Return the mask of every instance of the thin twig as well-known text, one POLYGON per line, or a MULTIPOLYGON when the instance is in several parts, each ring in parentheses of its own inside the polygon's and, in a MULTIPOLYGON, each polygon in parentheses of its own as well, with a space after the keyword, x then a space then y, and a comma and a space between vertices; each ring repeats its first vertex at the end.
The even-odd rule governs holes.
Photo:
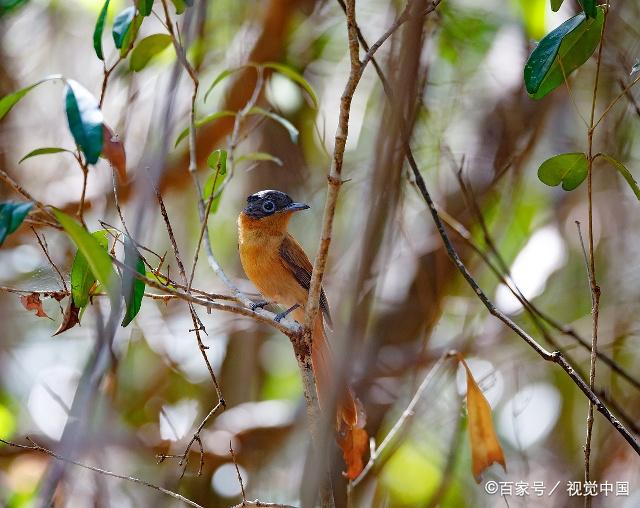
MULTIPOLYGON (((588 272, 592 303, 591 313, 592 317, 592 338, 589 377, 589 387, 593 391, 595 387, 599 319, 600 299, 600 288, 597 282, 595 260, 595 254, 593 224, 593 164, 595 158, 593 152, 593 137, 595 129, 594 122, 598 88, 607 18, 608 9, 604 8, 604 18, 600 38, 592 98, 589 128, 587 132, 588 154, 588 172, 587 183, 588 205, 588 242, 589 268, 588 272)), ((590 400, 588 408, 587 425, 584 450, 585 482, 590 482, 590 459, 594 409, 593 404, 590 400)), ((589 495, 585 495, 585 506, 589 507, 593 498, 589 495)))
MULTIPOLYGON (((217 393, 218 403, 205 419, 202 424, 204 424, 219 407, 225 408, 225 402, 212 366, 208 358, 206 350, 209 348, 203 344, 200 332, 205 329, 204 328, 194 308, 193 302, 189 301, 188 305, 193 324, 198 346, 200 350, 217 393)), ((178 247, 163 199, 158 189, 156 189, 156 194, 160 207, 161 212, 170 240, 178 266, 180 275, 184 283, 187 287, 187 295, 190 295, 190 283, 180 256, 178 247)), ((184 475, 188 462, 188 454, 193 444, 199 436, 199 433, 203 425, 202 425, 193 436, 185 450, 179 465, 185 464, 181 474, 184 475)))
POLYGON ((239 504, 232 507, 233 508, 253 507, 260 508, 296 508, 295 506, 278 503, 263 502, 256 499, 257 500, 251 501, 246 500, 239 504))
POLYGON ((4 170, 0 169, 0 179, 6 182, 9 186, 13 188, 15 192, 21 195, 28 200, 34 203, 35 206, 54 221, 57 225, 57 220, 55 216, 48 207, 41 202, 37 200, 22 186, 7 174, 4 170))
POLYGON ((300 337, 302 334, 302 328, 297 322, 284 318, 279 321, 275 320, 276 314, 272 312, 257 308, 254 311, 247 307, 242 306, 218 303, 209 299, 205 294, 201 297, 191 294, 179 291, 170 286, 165 285, 156 280, 139 273, 131 267, 112 257, 112 262, 121 269, 131 274, 149 286, 175 296, 183 301, 209 309, 229 312, 244 316, 269 325, 281 332, 290 337, 300 337))
POLYGON ((103 80, 102 84, 100 97, 99 102, 99 107, 102 108, 106 94, 107 85, 111 74, 122 60, 122 56, 119 56, 115 63, 111 67, 107 68, 105 61, 103 64, 103 80))
POLYGON ((627 95, 631 88, 637 84, 640 80, 640 73, 631 83, 623 87, 622 91, 615 97, 605 109, 593 126, 592 128, 595 129, 606 116, 619 100, 626 95, 627 95))
POLYGON ((177 499, 190 506, 197 508, 203 508, 201 505, 177 493, 146 481, 132 476, 121 475, 98 467, 86 465, 71 459, 61 456, 50 450, 39 445, 27 436, 26 438, 32 445, 24 445, 0 439, 0 441, 6 445, 17 448, 42 452, 60 461, 80 467, 97 473, 143 485, 150 488, 158 491, 177 499))
POLYGON ((243 502, 242 504, 245 505, 247 501, 244 486, 243 480, 237 463, 234 451, 232 446, 232 442, 230 440, 229 445, 229 449, 232 459, 237 475, 241 491, 243 502))
POLYGON ((406 408, 400 416, 379 446, 372 448, 369 460, 360 474, 351 483, 352 488, 356 487, 367 475, 374 466, 376 461, 395 438, 404 425, 406 421, 414 415, 415 409, 425 390, 431 383, 440 370, 446 360, 452 357, 456 357, 459 353, 452 350, 444 353, 431 368, 427 373, 406 408))
POLYGON ((41 248, 50 264, 56 272, 60 280, 64 290, 66 293, 68 290, 67 285, 65 279, 57 266, 51 258, 47 248, 46 241, 44 234, 42 240, 39 235, 36 231, 35 228, 31 227, 32 230, 41 248))
MULTIPOLYGON (((406 139, 404 145, 405 155, 411 169, 417 189, 426 203, 436 228, 445 248, 447 254, 465 280, 490 313, 501 321, 529 345, 544 360, 558 364, 572 380, 588 399, 626 441, 639 456, 640 454, 640 445, 629 431, 611 412, 596 393, 582 378, 559 351, 550 352, 538 344, 536 340, 496 307, 479 286, 462 261, 453 245, 440 216, 436 205, 431 197, 424 180, 413 155, 408 139, 406 139)), ((374 66, 389 100, 393 102, 393 93, 385 76, 380 67, 375 65, 374 58, 374 66)), ((361 33, 360 40, 365 41, 361 33)))
POLYGON ((88 176, 89 172, 88 165, 87 161, 77 154, 76 158, 80 166, 81 170, 83 174, 83 179, 81 195, 77 213, 78 218, 82 224, 86 229, 86 224, 84 218, 85 203, 87 186, 88 182, 88 176))

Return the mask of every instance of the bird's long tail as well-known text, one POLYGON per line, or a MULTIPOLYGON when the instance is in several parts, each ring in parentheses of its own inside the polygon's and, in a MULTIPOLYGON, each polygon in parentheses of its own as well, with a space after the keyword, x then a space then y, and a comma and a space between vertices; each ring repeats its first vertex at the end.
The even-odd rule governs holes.
POLYGON ((339 375, 336 363, 332 353, 331 348, 325 333, 322 316, 318 315, 314 327, 312 341, 312 359, 316 381, 319 400, 321 408, 331 407, 332 390, 337 390, 337 409, 336 416, 338 429, 343 422, 349 427, 355 427, 358 423, 358 408, 352 391, 345 381, 340 381, 336 388, 335 376, 339 375))
MULTIPOLYGON (((337 384, 335 380, 339 373, 324 328, 322 315, 320 313, 315 322, 312 339, 312 360, 319 401, 321 408, 326 411, 332 404, 333 390, 337 390, 336 421, 336 440, 342 452, 346 467, 345 476, 352 480, 358 477, 364 467, 364 458, 369 445, 369 438, 365 429, 366 419, 365 413, 361 403, 354 395, 346 381, 342 380, 337 384)), ((299 308, 299 314, 293 317, 301 322, 304 318, 304 311, 299 308)))

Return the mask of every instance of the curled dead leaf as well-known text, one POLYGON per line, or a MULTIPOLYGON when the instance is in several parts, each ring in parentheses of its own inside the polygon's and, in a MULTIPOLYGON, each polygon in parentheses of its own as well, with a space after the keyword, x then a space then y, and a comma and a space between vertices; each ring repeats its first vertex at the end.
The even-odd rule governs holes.
POLYGON ((472 455, 472 471, 476 482, 480 484, 480 476, 486 469, 494 463, 500 464, 506 472, 506 464, 503 452, 494 430, 491 407, 474 379, 468 366, 461 355, 457 355, 459 360, 465 368, 467 377, 467 397, 468 431, 472 455))
POLYGON ((39 294, 35 293, 30 293, 32 294, 21 296, 20 300, 25 309, 29 311, 34 310, 37 317, 43 317, 51 319, 46 313, 43 309, 41 300, 39 294))
POLYGON ((72 328, 79 323, 79 314, 80 308, 76 306, 73 302, 73 298, 69 297, 67 307, 64 312, 63 319, 58 329, 53 335, 54 336, 58 335, 72 328))
POLYGON ((105 124, 103 124, 103 150, 102 154, 110 163, 112 167, 116 172, 120 183, 125 183, 127 179, 126 168, 126 155, 123 144, 115 133, 105 124))

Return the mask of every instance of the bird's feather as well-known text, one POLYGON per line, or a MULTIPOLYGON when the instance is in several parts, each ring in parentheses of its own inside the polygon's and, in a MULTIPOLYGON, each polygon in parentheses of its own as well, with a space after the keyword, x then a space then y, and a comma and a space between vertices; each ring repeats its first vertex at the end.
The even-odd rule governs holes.
MULTIPOLYGON (((310 288, 311 278, 313 267, 309 259, 300 244, 290 235, 286 234, 280 246, 280 255, 285 265, 292 273, 299 284, 308 292, 310 288)), ((328 302, 323 288, 321 289, 320 302, 320 307, 327 323, 331 328, 332 324, 328 302)))

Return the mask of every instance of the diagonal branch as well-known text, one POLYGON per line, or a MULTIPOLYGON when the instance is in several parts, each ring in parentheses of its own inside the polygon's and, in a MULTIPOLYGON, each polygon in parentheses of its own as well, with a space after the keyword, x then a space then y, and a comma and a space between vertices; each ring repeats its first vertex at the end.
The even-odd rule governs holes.
POLYGON ((203 508, 201 505, 177 493, 146 481, 132 476, 121 475, 114 472, 97 467, 84 464, 68 458, 61 456, 50 450, 35 443, 32 439, 27 436, 26 438, 32 445, 20 444, 0 439, 5 445, 26 450, 31 450, 44 453, 60 461, 80 467, 103 475, 124 480, 143 485, 150 488, 170 496, 190 506, 197 508, 203 508))
MULTIPOLYGON (((480 287, 461 259, 453 245, 435 204, 427 188, 424 180, 415 160, 408 140, 405 135, 404 147, 406 159, 410 167, 417 187, 428 208, 448 256, 468 284, 491 314, 496 317, 528 344, 534 351, 546 361, 556 363, 561 367, 595 407, 621 435, 625 439, 638 455, 640 455, 640 445, 631 432, 615 417, 597 394, 582 378, 559 351, 550 352, 544 348, 530 335, 497 308, 480 287)), ((374 66, 389 100, 393 99, 393 93, 385 76, 381 69, 374 60, 374 66)), ((368 45, 360 32, 357 36, 365 49, 368 45)))

